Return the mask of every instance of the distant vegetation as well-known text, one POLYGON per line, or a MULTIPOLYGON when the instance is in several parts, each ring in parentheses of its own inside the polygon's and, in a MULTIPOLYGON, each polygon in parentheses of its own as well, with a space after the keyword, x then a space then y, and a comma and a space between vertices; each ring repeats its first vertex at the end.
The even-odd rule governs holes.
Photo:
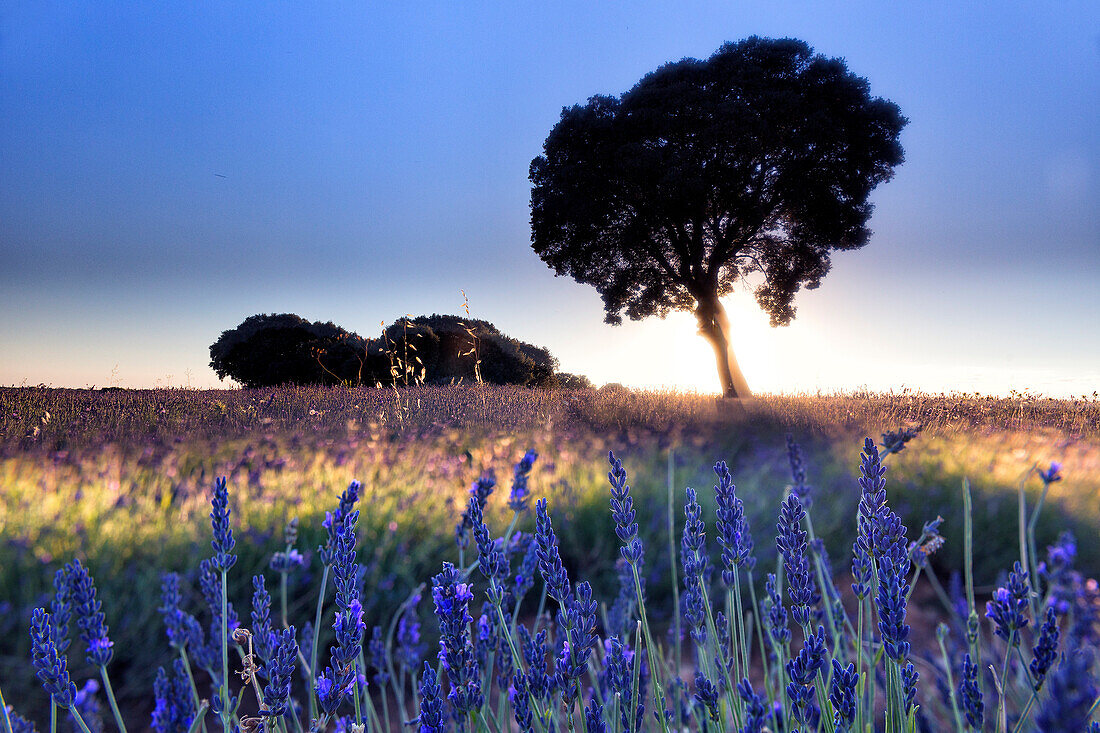
POLYGON ((223 332, 210 348, 211 366, 221 379, 230 378, 248 388, 290 384, 394 386, 479 382, 540 387, 577 388, 591 386, 586 378, 558 371, 558 363, 548 350, 507 336, 487 321, 443 315, 402 318, 385 328, 378 339, 368 339, 328 322, 310 322, 294 314, 260 314, 251 316, 235 328, 223 332))

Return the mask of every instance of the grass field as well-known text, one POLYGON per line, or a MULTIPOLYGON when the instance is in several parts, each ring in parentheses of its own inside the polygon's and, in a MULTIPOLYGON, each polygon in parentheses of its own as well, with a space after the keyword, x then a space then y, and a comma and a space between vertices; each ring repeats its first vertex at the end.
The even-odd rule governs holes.
MULTIPOLYGON (((668 488, 674 491, 677 523, 686 485, 699 488, 705 516, 713 517, 713 462, 727 460, 756 536, 760 563, 774 564, 774 516, 791 481, 785 434, 801 443, 814 496, 813 523, 839 569, 849 563, 861 439, 905 427, 922 427, 919 437, 887 461, 890 503, 912 529, 941 514, 946 544, 933 560, 942 579, 961 567, 961 484, 966 477, 975 489, 975 571, 979 592, 988 592, 1018 555, 1016 519, 1020 486, 1033 506, 1042 487, 1033 468, 1061 461, 1065 480, 1052 485, 1038 532, 1041 548, 1067 527, 1083 539, 1100 533, 1100 401, 915 394, 761 397, 741 406, 707 396, 617 389, 554 392, 503 387, 425 387, 400 390, 299 388, 247 391, 0 389, 0 688, 23 709, 41 717, 47 699, 29 676, 29 609, 47 602, 54 570, 75 556, 85 561, 96 580, 117 652, 111 669, 120 703, 141 727, 153 670, 168 657, 157 608, 161 570, 178 570, 194 586, 198 561, 209 554, 209 490, 216 476, 227 476, 240 555, 230 597, 247 610, 248 577, 264 568, 290 517, 301 519, 301 549, 314 549, 322 542, 324 513, 352 478, 364 483, 361 559, 367 566, 367 627, 379 622, 447 559, 457 559, 452 533, 470 485, 484 470, 495 470, 506 489, 513 465, 529 447, 540 454, 530 479, 534 497, 547 496, 555 514, 565 565, 595 581, 598 599, 611 603, 618 545, 608 513, 607 452, 613 449, 629 472, 643 534, 649 547, 650 594, 658 601, 669 593, 668 488)), ((1088 577, 1100 575, 1100 543, 1082 541, 1078 566, 1088 577)), ((290 616, 300 623, 310 616, 312 597, 291 592, 290 616)), ((497 524, 505 521, 504 496, 493 496, 487 510, 497 524)), ((296 580, 303 588, 314 585, 317 562, 296 580)), ((77 680, 90 673, 74 658, 77 680)))

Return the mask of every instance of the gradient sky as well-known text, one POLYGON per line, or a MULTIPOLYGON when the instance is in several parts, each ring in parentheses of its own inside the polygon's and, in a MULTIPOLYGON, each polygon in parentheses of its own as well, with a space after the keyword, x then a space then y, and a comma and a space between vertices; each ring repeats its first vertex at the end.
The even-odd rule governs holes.
POLYGON ((403 313, 460 313, 464 288, 473 315, 493 322, 510 335, 550 348, 566 370, 636 386, 717 389, 713 356, 688 315, 608 327, 595 290, 555 276, 530 249, 527 168, 563 108, 597 93, 621 93, 664 61, 711 55, 722 42, 752 35, 799 37, 869 79, 873 93, 894 100, 911 121, 901 137, 908 161, 874 193, 873 240, 862 251, 839 254, 821 288, 798 296, 799 316, 790 328, 771 329, 748 295, 728 299, 735 347, 753 389, 788 392, 860 388, 1084 394, 1100 388, 1100 5, 1095 0, 1017 3, 601 2, 61 2, 5 0, 0 12, 0 384, 217 386, 207 349, 219 334, 255 312, 292 312, 370 335, 403 313))

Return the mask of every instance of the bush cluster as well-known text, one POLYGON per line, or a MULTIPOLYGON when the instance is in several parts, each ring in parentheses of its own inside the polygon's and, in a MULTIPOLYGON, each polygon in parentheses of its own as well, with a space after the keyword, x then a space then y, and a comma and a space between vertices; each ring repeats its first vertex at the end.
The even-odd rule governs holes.
POLYGON ((465 381, 540 387, 579 388, 592 386, 583 376, 559 372, 557 360, 548 350, 504 335, 491 322, 441 315, 401 318, 384 328, 379 339, 368 339, 328 322, 310 322, 294 314, 261 314, 251 316, 235 328, 223 332, 210 348, 211 366, 221 379, 231 378, 246 387, 268 387, 282 384, 379 385, 445 384, 465 381))

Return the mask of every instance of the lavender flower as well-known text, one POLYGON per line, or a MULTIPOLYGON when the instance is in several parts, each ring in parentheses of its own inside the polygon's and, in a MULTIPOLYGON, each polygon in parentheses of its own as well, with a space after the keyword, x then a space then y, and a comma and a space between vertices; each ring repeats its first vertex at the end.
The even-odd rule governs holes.
POLYGON ((914 706, 917 689, 917 682, 919 678, 919 674, 911 662, 907 662, 901 670, 902 686, 904 698, 904 710, 907 715, 914 706))
POLYGON ((588 669, 588 662, 592 651, 596 644, 596 619, 597 603, 593 600, 591 585, 586 582, 577 583, 575 601, 571 603, 565 615, 566 637, 572 640, 566 642, 558 662, 558 675, 562 690, 562 699, 568 710, 579 693, 579 682, 588 669))
POLYGON ((33 665, 44 689, 58 706, 66 709, 73 705, 77 691, 69 676, 66 658, 58 653, 53 640, 54 636, 50 615, 42 608, 36 608, 32 613, 30 630, 32 646, 33 665))
POLYGON ((743 502, 736 494, 736 489, 727 465, 724 461, 718 461, 713 468, 719 480, 715 487, 718 542, 722 549, 723 570, 722 578, 725 585, 730 588, 734 583, 734 567, 753 569, 756 560, 751 555, 753 543, 745 515, 743 502))
POLYGON ((905 622, 906 610, 906 601, 909 591, 908 581, 911 562, 905 535, 906 529, 897 515, 884 505, 880 509, 871 526, 872 545, 879 572, 879 581, 875 601, 880 619, 878 625, 886 655, 901 665, 909 655, 910 647, 908 640, 910 628, 905 622))
POLYGON ((265 581, 263 575, 257 575, 252 578, 253 589, 251 618, 252 622, 252 632, 254 647, 261 660, 267 662, 272 659, 277 639, 276 634, 271 624, 270 616, 271 598, 265 586, 265 581))
POLYGON ((882 477, 886 470, 881 461, 878 449, 873 440, 866 438, 861 460, 859 484, 861 488, 861 497, 858 508, 857 523, 857 538, 853 547, 852 575, 854 579, 853 590, 859 599, 865 598, 871 590, 870 586, 872 575, 872 560, 874 549, 873 527, 878 516, 884 510, 886 502, 885 481, 882 477))
POLYGON ((102 709, 96 695, 100 688, 99 682, 94 679, 88 679, 75 695, 74 700, 75 716, 73 711, 69 711, 67 718, 73 733, 81 733, 82 729, 77 721, 77 714, 91 733, 104 733, 105 727, 102 715, 102 709))
MULTIPOLYGON (((479 509, 483 512, 489 496, 493 493, 496 483, 495 474, 490 470, 482 474, 472 485, 469 491, 470 496, 476 499, 479 509)), ((469 531, 473 528, 473 524, 467 511, 464 511, 459 522, 455 528, 455 534, 456 542, 460 550, 464 550, 468 545, 469 531)))
POLYGON ((603 718, 603 706, 598 704, 594 696, 584 711, 586 725, 588 733, 606 733, 606 725, 603 718))
POLYGON ((368 646, 370 655, 371 664, 375 670, 375 674, 373 678, 374 683, 380 687, 384 687, 388 682, 390 677, 386 670, 388 669, 387 659, 388 655, 381 627, 376 625, 372 630, 372 636, 368 646))
POLYGON ((356 662, 361 647, 364 629, 363 612, 356 583, 357 567, 355 560, 356 525, 359 515, 359 511, 352 511, 345 515, 342 522, 335 530, 335 537, 331 547, 337 611, 333 627, 335 631, 336 645, 330 648, 331 665, 318 680, 317 688, 320 704, 327 714, 333 713, 345 697, 351 694, 359 673, 356 662))
POLYGON ((539 567, 545 581, 548 594, 564 606, 570 598, 570 582, 562 564, 558 547, 558 541, 548 513, 546 499, 542 498, 536 504, 536 538, 539 567))
POLYGON ((856 708, 855 694, 859 677, 854 663, 850 663, 844 668, 837 659, 832 658, 832 677, 829 694, 829 699, 834 709, 834 722, 838 733, 847 733, 851 730, 854 723, 856 708))
POLYGON ((525 626, 520 625, 516 628, 520 637, 524 661, 528 668, 527 677, 527 682, 531 695, 535 699, 544 699, 548 697, 550 691, 551 681, 547 672, 546 657, 549 649, 547 641, 548 637, 546 629, 540 630, 533 638, 525 626))
POLYGON ((54 598, 51 603, 50 612, 54 637, 54 643, 58 653, 64 655, 70 644, 68 632, 69 621, 71 614, 71 581, 67 567, 62 567, 55 572, 53 583, 55 590, 54 598))
POLYGON ((237 557, 232 552, 235 545, 229 521, 230 510, 228 506, 228 496, 225 477, 219 477, 215 482, 211 501, 212 509, 210 516, 212 523, 213 533, 212 546, 214 551, 213 568, 220 573, 226 572, 235 564, 237 557))
POLYGON ((608 476, 611 487, 611 511, 616 524, 616 533, 623 545, 620 549, 623 558, 632 565, 640 565, 644 552, 642 541, 638 536, 638 526, 629 487, 626 483, 627 475, 621 461, 610 451, 607 458, 611 466, 608 476))
POLYGON ((419 733, 444 733, 445 728, 441 695, 441 688, 437 680, 435 671, 428 662, 424 662, 423 671, 419 688, 421 700, 420 705, 420 714, 416 721, 419 725, 419 733))
POLYGON ((1046 681, 1048 693, 1046 701, 1037 713, 1035 721, 1038 731, 1075 731, 1084 729, 1088 723, 1093 702, 1097 699, 1098 689, 1092 671, 1095 653, 1093 648, 1085 646, 1068 650, 1046 681))
POLYGON ((478 551, 478 559, 479 569, 490 583, 490 595, 497 599, 493 602, 499 604, 501 589, 495 582, 501 574, 501 568, 505 558, 502 552, 496 548, 484 519, 482 508, 476 496, 471 496, 469 500, 466 515, 469 519, 478 551))
POLYGON ((1038 564, 1038 574, 1046 580, 1051 589, 1052 601, 1057 604, 1057 611, 1061 614, 1066 614, 1073 603, 1073 586, 1079 577, 1074 570, 1077 553, 1076 539, 1071 531, 1065 530, 1059 534, 1056 543, 1047 547, 1047 558, 1038 564))
POLYGON ((968 652, 963 660, 959 690, 964 712, 969 725, 977 730, 982 728, 984 717, 984 708, 983 695, 981 690, 978 665, 973 662, 968 652))
POLYGON ((33 722, 26 719, 14 711, 10 705, 6 705, 5 709, 10 721, 12 733, 38 733, 33 722))
POLYGON ((767 719, 767 710, 762 697, 754 693, 753 689, 748 679, 743 678, 737 685, 738 695, 745 704, 745 724, 739 729, 738 733, 762 733, 767 719))
POLYGON ((767 594, 765 604, 769 622, 769 634, 774 644, 784 647, 791 641, 791 634, 788 624, 788 615, 777 590, 777 580, 775 574, 769 573, 766 577, 765 589, 767 594))
POLYGON ((687 497, 685 503, 685 524, 682 536, 681 557, 684 575, 685 591, 683 608, 685 619, 692 630, 693 637, 701 644, 704 640, 703 622, 705 617, 702 585, 704 571, 707 565, 705 550, 705 525, 701 518, 701 508, 697 501, 696 492, 690 487, 686 489, 687 497))
POLYGON ((481 707, 483 698, 480 686, 480 673, 473 647, 468 638, 467 627, 472 620, 468 610, 468 603, 473 597, 467 584, 460 582, 460 574, 451 563, 445 562, 441 573, 433 577, 433 597, 440 630, 440 648, 439 657, 450 678, 452 687, 449 697, 458 718, 481 707))
POLYGON ((335 554, 339 531, 347 516, 351 514, 360 497, 361 484, 357 481, 352 481, 339 497, 336 510, 330 513, 326 511, 326 518, 321 524, 327 531, 327 545, 317 548, 323 563, 328 566, 334 565, 336 561, 335 554))
POLYGON ((720 724, 720 715, 718 705, 720 695, 720 691, 717 686, 701 673, 697 673, 695 679, 696 691, 694 697, 704 708, 707 712, 709 719, 716 724, 720 724))
POLYGON ((623 557, 616 560, 615 568, 618 581, 618 591, 614 601, 608 611, 608 633, 624 637, 628 636, 633 627, 633 620, 636 616, 636 596, 632 566, 623 557))
POLYGON ((1060 474, 1062 466, 1060 462, 1051 462, 1048 469, 1044 471, 1041 470, 1038 472, 1041 479, 1045 484, 1049 485, 1062 479, 1061 472, 1060 474))
POLYGON ((406 604, 406 610, 400 618, 397 628, 397 646, 396 657, 398 664, 413 670, 419 663, 424 653, 424 648, 421 642, 420 622, 417 613, 417 609, 422 595, 417 591, 406 604))
POLYGON ((278 551, 273 554, 269 567, 275 572, 282 574, 288 574, 295 570, 305 567, 306 563, 306 558, 296 549, 292 548, 288 551, 278 551))
POLYGON ((338 607, 347 610, 352 600, 357 599, 359 595, 357 580, 358 568, 356 561, 356 526, 359 516, 358 510, 345 515, 340 525, 336 529, 331 555, 333 562, 333 577, 336 590, 335 600, 338 607))
POLYGON ((991 619, 995 625, 995 633, 1012 644, 1019 643, 1019 631, 1028 625, 1027 613, 1029 604, 1030 588, 1028 581, 1028 574, 1017 560, 1009 576, 1008 585, 999 588, 994 592, 992 600, 987 603, 986 617, 991 619))
POLYGON ((1030 664, 1029 668, 1036 693, 1041 689, 1047 673, 1056 658, 1060 633, 1056 612, 1054 606, 1048 606, 1046 612, 1046 619, 1040 629, 1039 638, 1033 649, 1033 658, 1030 664))
POLYGON ((911 561, 920 568, 928 568, 928 558, 942 547, 945 541, 939 533, 939 526, 944 521, 942 517, 937 516, 935 520, 925 523, 920 537, 909 545, 908 550, 911 561))
POLYGON ((512 681, 508 693, 509 701, 512 706, 514 718, 518 727, 518 733, 533 733, 533 716, 530 704, 530 698, 526 675, 520 670, 516 670, 512 676, 512 681))
POLYGON ((631 712, 632 676, 627 654, 628 650, 617 636, 613 636, 605 642, 606 655, 605 660, 606 674, 609 694, 617 694, 620 699, 621 728, 628 731, 631 712))
POLYGON ((808 534, 801 529, 801 520, 806 515, 798 497, 792 493, 783 504, 777 526, 778 533, 776 540, 777 547, 782 556, 792 604, 791 614, 797 623, 804 626, 809 623, 809 605, 812 601, 814 589, 806 552, 808 534))
POLYGON ((801 447, 793 438, 792 434, 786 434, 786 441, 788 457, 791 470, 793 482, 791 493, 798 497, 801 504, 807 508, 812 506, 811 488, 806 483, 806 474, 801 447))
POLYGON ((883 456, 893 453, 899 453, 905 449, 907 443, 919 435, 923 427, 919 425, 915 427, 910 427, 894 431, 888 431, 882 434, 883 456))
POLYGON ((514 512, 521 512, 527 510, 530 493, 528 486, 528 477, 539 454, 532 449, 528 449, 522 459, 515 465, 513 478, 508 505, 514 512))
POLYGON ((875 600, 880 620, 878 624, 886 656, 900 664, 908 657, 910 650, 908 639, 910 628, 905 622, 906 610, 906 601, 909 586, 903 570, 897 566, 889 556, 883 556, 879 562, 879 580, 878 593, 875 600))
POLYGON ((813 706, 814 690, 814 680, 819 670, 825 665, 826 643, 824 628, 819 626, 817 632, 806 637, 804 645, 797 656, 787 661, 786 670, 790 681, 787 686, 786 691, 792 703, 792 713, 795 719, 804 725, 811 722, 810 710, 813 706))
POLYGON ((173 666, 173 675, 169 676, 162 667, 158 669, 154 684, 154 709, 152 714, 151 727, 158 733, 187 733, 194 718, 195 709, 186 671, 181 660, 177 659, 173 666))
POLYGON ((291 626, 275 634, 275 642, 273 652, 267 667, 269 680, 264 689, 263 699, 265 708, 261 715, 276 717, 284 716, 289 710, 289 698, 298 650, 294 627, 291 626))
POLYGON ((539 565, 538 554, 538 545, 534 536, 529 536, 527 540, 526 550, 515 577, 512 591, 514 599, 520 599, 534 587, 539 565))
POLYGON ((81 637, 86 646, 86 661, 92 666, 105 667, 111 659, 113 643, 108 638, 108 629, 104 621, 104 615, 101 611, 101 602, 97 600, 94 582, 87 570, 79 560, 75 560, 66 567, 71 589, 71 598, 76 608, 77 622, 81 630, 81 637))
MULTIPOLYGON (((221 642, 219 638, 221 631, 221 580, 217 573, 214 559, 208 558, 200 561, 200 576, 199 581, 200 591, 204 598, 210 611, 212 619, 211 628, 211 642, 212 646, 220 649, 221 642)), ((226 609, 226 626, 228 643, 232 643, 232 634, 240 625, 237 613, 231 602, 227 602, 226 609)))
POLYGON ((183 613, 179 607, 181 600, 179 585, 179 575, 175 573, 164 573, 161 577, 161 605, 158 609, 162 616, 171 647, 184 648, 187 642, 186 634, 182 617, 183 613))

